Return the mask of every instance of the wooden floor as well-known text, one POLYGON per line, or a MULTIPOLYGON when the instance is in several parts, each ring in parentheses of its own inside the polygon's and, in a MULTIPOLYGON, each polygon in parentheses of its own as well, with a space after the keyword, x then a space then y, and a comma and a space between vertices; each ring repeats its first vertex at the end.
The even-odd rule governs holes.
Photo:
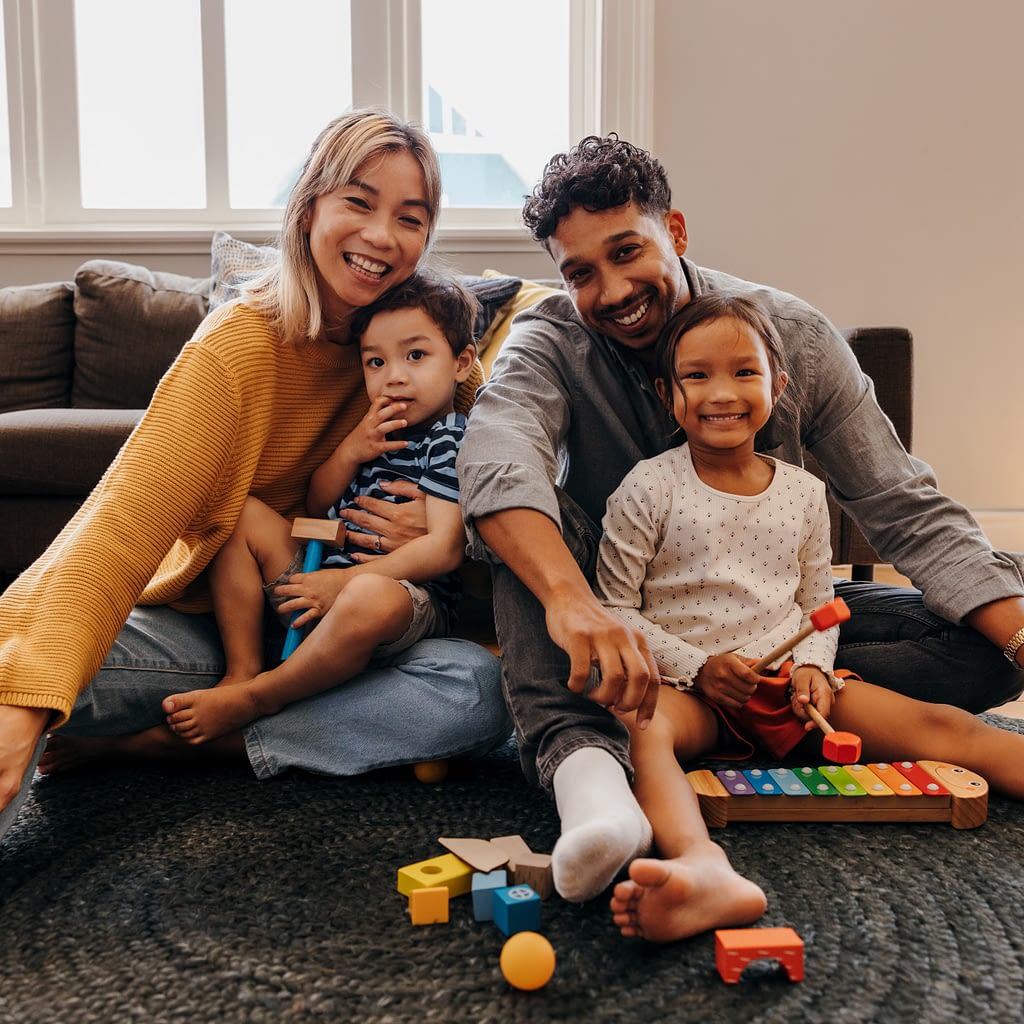
MULTIPOLYGON (((879 582, 884 582, 899 585, 909 585, 909 580, 897 572, 889 565, 880 565, 875 567, 874 579, 879 582)), ((1024 719, 1024 699, 1010 702, 998 708, 998 713, 1010 717, 1024 719)), ((833 566, 835 574, 849 578, 849 566, 833 566)))

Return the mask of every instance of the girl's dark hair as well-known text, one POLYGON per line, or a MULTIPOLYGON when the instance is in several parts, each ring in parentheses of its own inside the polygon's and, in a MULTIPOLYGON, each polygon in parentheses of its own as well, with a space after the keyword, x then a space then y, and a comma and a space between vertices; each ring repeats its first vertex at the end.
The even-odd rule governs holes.
POLYGON ((667 175, 661 163, 648 152, 620 139, 613 133, 606 137, 588 136, 567 152, 551 157, 531 196, 527 197, 523 210, 523 220, 535 240, 544 243, 555 231, 560 220, 577 206, 594 213, 634 202, 646 214, 665 214, 671 209, 671 194, 667 175))
POLYGON ((676 312, 663 329, 656 346, 655 354, 657 375, 670 384, 666 391, 665 404, 672 411, 671 385, 684 389, 675 369, 675 353, 679 339, 686 333, 703 324, 724 319, 738 320, 752 328, 765 344, 772 377, 772 393, 778 407, 794 415, 797 409, 796 386, 793 381, 779 392, 780 375, 788 372, 785 350, 779 333, 765 307, 751 296, 724 292, 709 292, 689 302, 676 312))
POLYGON ((373 317, 378 313, 411 308, 421 308, 437 326, 445 337, 455 355, 459 355, 474 338, 474 329, 479 301, 454 277, 441 275, 422 267, 408 278, 367 307, 359 309, 354 316, 351 325, 351 341, 358 343, 373 317))

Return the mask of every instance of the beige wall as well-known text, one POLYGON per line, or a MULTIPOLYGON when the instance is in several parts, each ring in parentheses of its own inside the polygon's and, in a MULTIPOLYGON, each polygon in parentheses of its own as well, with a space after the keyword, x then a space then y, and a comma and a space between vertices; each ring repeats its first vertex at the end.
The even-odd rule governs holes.
POLYGON ((688 217, 691 255, 696 261, 795 292, 818 306, 838 325, 898 323, 911 328, 916 338, 915 451, 934 466, 943 489, 976 510, 1024 508, 1024 473, 1017 455, 1024 437, 1024 316, 1019 306, 1024 260, 1024 5, 1018 0, 857 0, 657 0, 655 148, 674 184, 674 202, 688 217))

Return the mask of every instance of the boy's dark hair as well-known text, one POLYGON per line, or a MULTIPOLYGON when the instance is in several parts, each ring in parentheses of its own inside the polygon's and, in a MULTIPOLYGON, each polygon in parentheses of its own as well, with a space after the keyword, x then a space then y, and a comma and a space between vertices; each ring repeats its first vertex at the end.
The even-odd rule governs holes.
POLYGON ((654 156, 612 134, 606 137, 588 136, 567 152, 554 155, 547 164, 540 180, 524 204, 523 220, 535 240, 544 243, 555 231, 560 220, 578 206, 593 213, 624 205, 633 200, 644 213, 665 214, 671 209, 671 192, 664 167, 654 156))
POLYGON ((422 309, 437 326, 445 337, 455 355, 460 354, 474 339, 474 330, 479 304, 474 295, 452 276, 444 276, 425 269, 419 269, 410 277, 370 305, 359 309, 354 316, 351 325, 351 341, 358 343, 373 317, 378 313, 413 308, 422 309))
MULTIPOLYGON (((655 348, 656 373, 669 384, 682 388, 675 366, 675 350, 681 336, 703 324, 724 319, 735 319, 751 327, 765 344, 772 376, 772 393, 778 404, 795 413, 797 404, 796 391, 797 385, 791 380, 781 394, 777 391, 780 375, 788 372, 785 350, 778 330, 764 306, 751 296, 725 292, 711 291, 691 300, 673 315, 663 329, 655 348)), ((666 404, 671 412, 671 396, 666 398, 666 404)))

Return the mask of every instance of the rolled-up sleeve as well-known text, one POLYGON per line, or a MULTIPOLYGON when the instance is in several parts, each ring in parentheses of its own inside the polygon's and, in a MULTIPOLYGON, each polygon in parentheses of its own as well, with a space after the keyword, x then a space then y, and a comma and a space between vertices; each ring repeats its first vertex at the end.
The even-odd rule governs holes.
POLYGON ((555 326, 543 315, 543 302, 539 308, 519 314, 495 364, 491 379, 479 390, 459 455, 460 501, 467 530, 470 558, 485 560, 491 557, 475 528, 476 519, 513 508, 526 508, 541 512, 558 524, 560 520, 555 485, 559 468, 559 452, 563 448, 571 413, 568 379, 553 331, 555 326))

